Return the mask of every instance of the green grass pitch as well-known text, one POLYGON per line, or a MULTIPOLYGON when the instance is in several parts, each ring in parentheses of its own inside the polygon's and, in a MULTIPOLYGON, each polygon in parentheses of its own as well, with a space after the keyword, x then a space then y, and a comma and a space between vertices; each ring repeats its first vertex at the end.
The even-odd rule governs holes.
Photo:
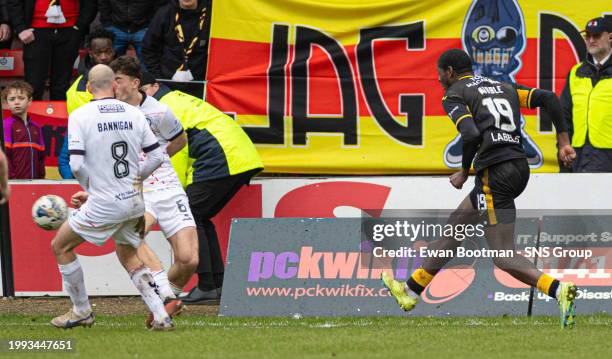
MULTIPOLYGON (((612 315, 579 316, 577 327, 572 330, 561 330, 557 317, 444 318, 383 317, 379 318, 234 318, 210 316, 184 316, 176 319, 177 329, 172 332, 150 332, 144 329, 142 316, 99 316, 93 327, 62 330, 51 327, 48 323, 52 316, 0 315, 0 339, 75 339, 75 353, 16 353, 11 357, 28 358, 71 357, 100 358, 285 358, 441 358, 583 358, 612 358, 612 315)), ((8 354, 5 350, 0 357, 4 357, 8 354)))

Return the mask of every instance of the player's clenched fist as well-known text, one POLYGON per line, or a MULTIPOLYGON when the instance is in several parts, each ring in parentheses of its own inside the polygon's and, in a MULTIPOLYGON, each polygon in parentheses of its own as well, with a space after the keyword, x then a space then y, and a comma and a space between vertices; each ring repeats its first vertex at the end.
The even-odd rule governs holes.
POLYGON ((87 200, 89 195, 88 193, 83 191, 79 191, 72 195, 71 200, 71 204, 76 208, 80 208, 87 200))
POLYGON ((568 145, 561 146, 559 147, 558 156, 559 160, 563 163, 564 166, 569 167, 570 167, 572 163, 575 159, 576 157, 576 153, 572 146, 568 144, 568 145))
POLYGON ((450 176, 450 181, 453 186, 454 187, 458 189, 462 189, 463 185, 467 180, 468 179, 469 171, 464 169, 461 170, 457 172, 456 172, 450 176))

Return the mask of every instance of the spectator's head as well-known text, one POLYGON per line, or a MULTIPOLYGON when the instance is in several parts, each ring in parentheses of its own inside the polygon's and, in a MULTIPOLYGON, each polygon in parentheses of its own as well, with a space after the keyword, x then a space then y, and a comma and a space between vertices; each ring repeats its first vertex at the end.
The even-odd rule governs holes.
POLYGON ((114 73, 110 67, 106 65, 102 64, 98 64, 91 68, 89 72, 88 80, 87 85, 87 89, 95 98, 106 97, 112 97, 116 88, 116 83, 114 77, 114 73))
POLYGON ((28 109, 32 103, 33 89, 31 85, 24 81, 19 80, 9 83, 2 92, 2 100, 6 102, 8 108, 14 116, 21 117, 27 114, 28 109))
POLYGON ((463 75, 472 73, 472 62, 470 56, 464 51, 460 49, 452 49, 444 52, 438 59, 438 79, 442 86, 446 89, 454 83, 463 75))
POLYGON ((138 95, 141 84, 142 73, 140 64, 136 58, 128 55, 123 55, 111 62, 110 66, 115 73, 115 79, 117 86, 115 93, 117 99, 133 104, 133 103, 137 103, 138 95))
POLYGON ((113 43, 115 35, 113 33, 102 28, 95 28, 88 36, 87 42, 89 50, 89 55, 94 65, 101 64, 108 65, 115 57, 115 52, 113 49, 113 43))
POLYGON ((588 53, 597 58, 604 58, 609 54, 612 49, 612 20, 605 17, 599 17, 589 21, 582 32, 586 42, 588 53))
POLYGON ((179 4, 180 8, 188 10, 193 10, 197 8, 198 4, 198 0, 179 0, 179 4))
POLYGON ((154 96, 160 88, 159 84, 153 75, 146 71, 142 73, 141 85, 140 89, 148 95, 146 96, 154 96))

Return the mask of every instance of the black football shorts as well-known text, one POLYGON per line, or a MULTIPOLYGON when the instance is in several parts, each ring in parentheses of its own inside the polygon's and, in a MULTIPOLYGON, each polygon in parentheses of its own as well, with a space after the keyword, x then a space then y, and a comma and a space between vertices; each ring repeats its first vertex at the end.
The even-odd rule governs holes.
POLYGON ((514 223, 516 216, 516 209, 514 201, 523 191, 528 183, 530 172, 528 161, 524 158, 519 158, 498 163, 479 171, 476 176, 474 189, 470 193, 471 202, 473 207, 478 210, 484 221, 489 225, 494 225, 500 223, 514 223))

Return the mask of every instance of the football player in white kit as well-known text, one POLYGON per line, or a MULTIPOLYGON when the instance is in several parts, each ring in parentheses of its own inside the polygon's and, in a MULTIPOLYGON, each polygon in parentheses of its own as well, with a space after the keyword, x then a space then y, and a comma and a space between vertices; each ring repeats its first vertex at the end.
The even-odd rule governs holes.
MULTIPOLYGON (((187 138, 180 122, 166 105, 140 91, 141 68, 136 59, 130 56, 121 56, 109 64, 115 73, 115 79, 117 83, 116 98, 141 109, 148 121, 162 148, 166 150, 164 154, 164 163, 143 182, 145 205, 146 234, 156 221, 170 243, 174 254, 174 261, 167 275, 155 253, 145 244, 138 251, 139 257, 150 269, 153 274, 161 296, 165 303, 167 312, 172 316, 179 314, 183 307, 182 302, 176 298, 193 274, 198 264, 198 241, 195 222, 191 213, 187 197, 177 176, 170 162, 170 157, 182 149, 187 143, 187 138)), ((150 315, 145 324, 149 325, 154 318, 150 315)))
MULTIPOLYGON (((60 228, 52 241, 52 247, 62 276, 64 289, 68 292, 73 305, 70 311, 53 319, 50 324, 65 329, 80 326, 90 326, 96 321, 85 290, 83 271, 73 250, 84 241, 102 246, 111 235, 116 243, 116 253, 154 317, 151 327, 155 330, 174 330, 174 324, 165 309, 162 301, 155 291, 154 280, 149 270, 138 257, 136 248, 142 243, 144 224, 143 218, 145 206, 142 194, 142 178, 146 178, 163 163, 163 153, 142 112, 136 108, 113 98, 116 85, 113 72, 107 65, 96 65, 90 70, 87 88, 93 96, 93 101, 76 110, 69 116, 68 135, 71 171, 88 194, 88 200, 70 215, 68 219, 60 228), (146 159, 139 162, 141 152, 147 153, 146 159)), ((73 198, 73 203, 83 199, 73 198)))

